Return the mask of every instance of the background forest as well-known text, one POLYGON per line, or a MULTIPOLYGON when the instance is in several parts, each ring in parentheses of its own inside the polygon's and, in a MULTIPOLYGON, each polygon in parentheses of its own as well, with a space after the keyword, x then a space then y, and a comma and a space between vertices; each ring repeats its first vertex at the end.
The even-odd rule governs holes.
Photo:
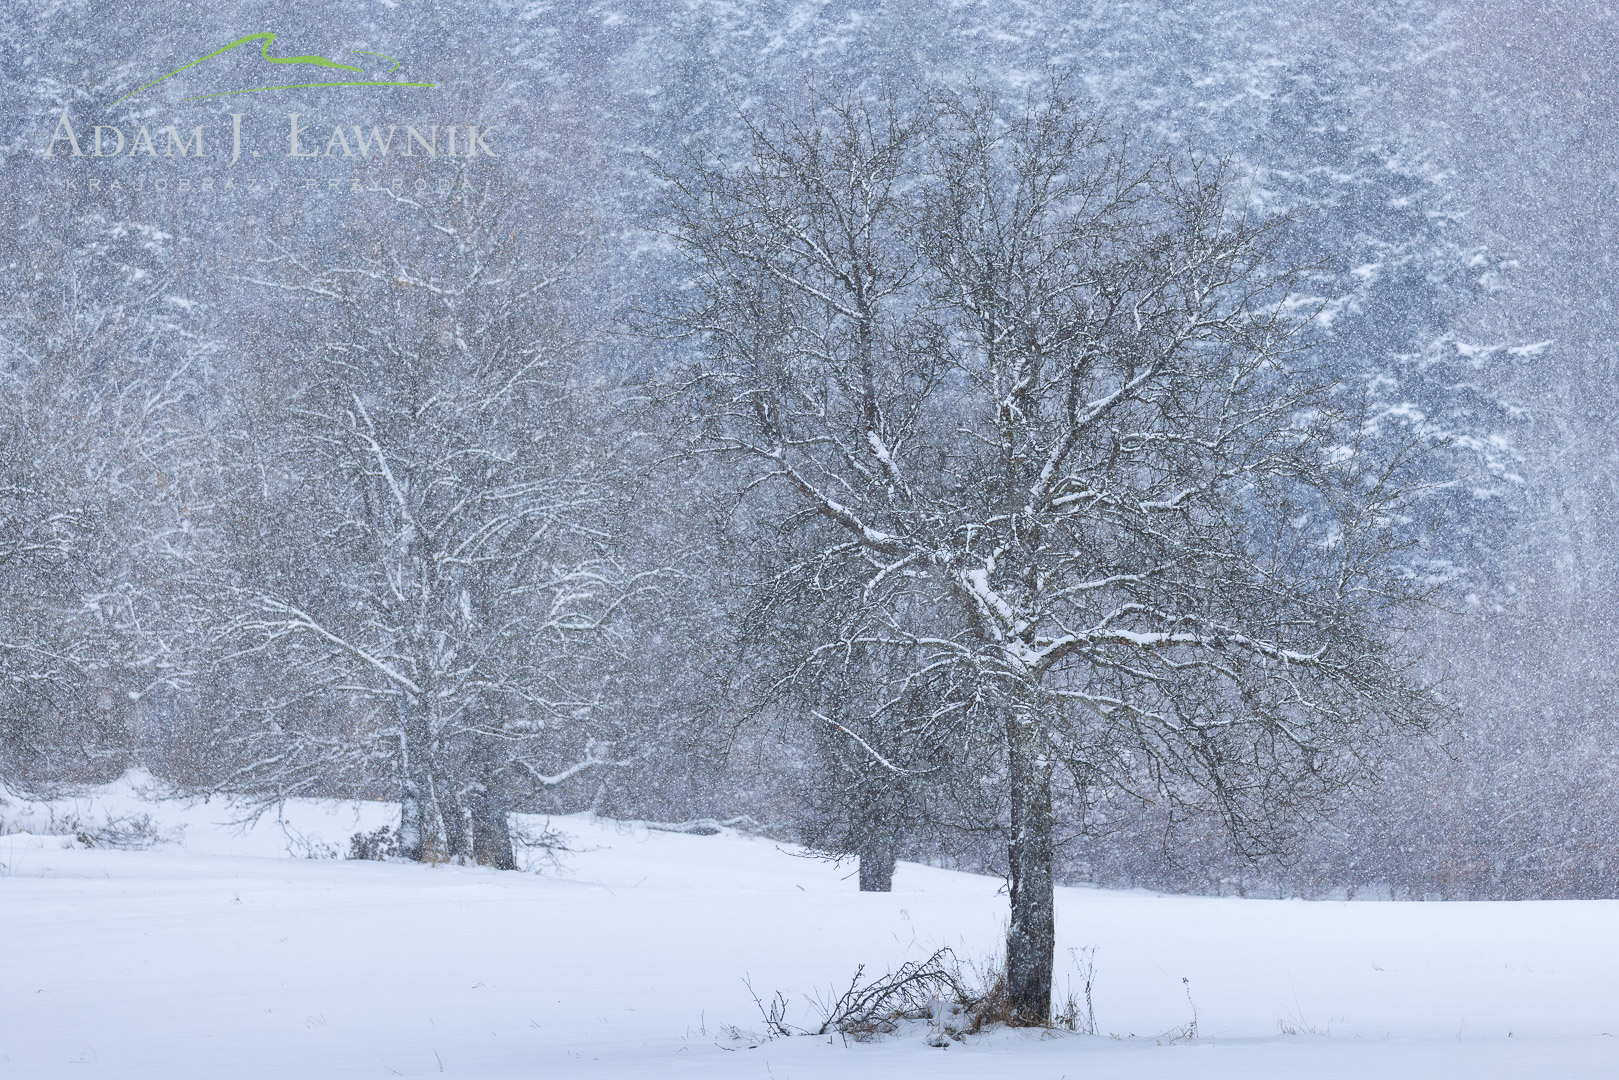
MULTIPOLYGON (((139 766, 183 792, 364 797, 399 802, 400 826, 375 842, 406 856, 510 863, 509 810, 597 813, 678 823, 747 817, 762 831, 861 860, 862 880, 885 860, 915 859, 1015 875, 1001 837, 1016 814, 941 744, 892 743, 833 706, 890 692, 907 716, 963 693, 959 672, 896 689, 881 649, 806 681, 800 650, 853 609, 836 589, 788 593, 774 584, 813 547, 791 502, 709 454, 728 405, 691 393, 693 309, 705 269, 753 257, 706 234, 693 206, 755 205, 719 184, 682 204, 682 183, 759 155, 780 121, 832 103, 1023 97, 1058 80, 1136 160, 1216 162, 1226 214, 1266 234, 1263 265, 1289 269, 1301 343, 1357 407, 1367 437, 1419 446, 1437 523, 1415 536, 1428 604, 1399 630, 1392 654, 1435 699, 1426 719, 1356 741, 1354 777, 1260 804, 1245 830, 1221 793, 1140 757, 1116 757, 1107 782, 1059 789, 1053 844, 1057 880, 1208 893, 1466 899, 1619 896, 1614 687, 1616 281, 1611 262, 1617 22, 1605 5, 1576 3, 906 3, 399 3, 254 5, 252 26, 218 5, 28 1, 0 12, 0 779, 20 791, 102 781, 139 766), (333 98, 312 90, 185 102, 200 83, 118 96, 243 35, 268 31, 279 54, 385 53, 436 87, 333 98), (217 139, 238 111, 283 142, 287 113, 308 116, 318 150, 334 125, 476 125, 495 156, 270 156, 229 166, 217 139), (206 128, 208 155, 93 156, 96 126, 206 128), (51 141, 65 110, 86 157, 51 141)), ((886 611, 897 626, 927 603, 896 592, 886 611)))

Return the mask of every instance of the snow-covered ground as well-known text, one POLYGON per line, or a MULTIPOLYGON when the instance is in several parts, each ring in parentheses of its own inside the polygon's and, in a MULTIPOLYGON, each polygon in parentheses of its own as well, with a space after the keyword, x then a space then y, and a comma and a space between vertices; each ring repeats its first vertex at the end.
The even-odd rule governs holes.
POLYGON ((72 805, 0 804, 0 929, 0 1078, 493 1077, 1158 1077, 1619 1077, 1619 902, 1469 903, 1329 903, 1187 898, 1085 889, 1059 890, 1059 991, 1075 974, 1075 951, 1095 946, 1095 1014, 1102 1036, 995 1033, 937 1050, 917 1031, 865 1045, 824 1038, 749 1039, 763 1025, 743 978, 764 996, 783 989, 806 1020, 811 996, 845 983, 858 964, 884 969, 947 944, 967 959, 991 959, 1002 931, 1005 901, 991 879, 902 863, 892 894, 859 894, 851 875, 760 837, 678 835, 584 817, 553 819, 576 850, 539 874, 309 858, 346 849, 349 835, 392 821, 390 806, 301 802, 243 832, 228 827, 232 806, 148 801, 132 778, 72 805), (145 850, 86 849, 60 830, 146 814, 162 842, 145 850), (1172 1040, 1194 1017, 1198 1038, 1172 1040))

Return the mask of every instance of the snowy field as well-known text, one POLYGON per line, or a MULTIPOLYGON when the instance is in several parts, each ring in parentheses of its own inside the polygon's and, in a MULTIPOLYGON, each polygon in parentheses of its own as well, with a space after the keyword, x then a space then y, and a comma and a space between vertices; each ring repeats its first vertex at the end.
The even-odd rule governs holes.
POLYGON ((996 953, 1006 902, 990 879, 902 863, 891 895, 857 893, 852 875, 755 836, 685 836, 583 817, 553 819, 575 848, 558 867, 525 873, 309 858, 346 849, 349 835, 392 821, 391 806, 302 802, 244 832, 228 827, 229 805, 146 802, 126 782, 77 803, 0 805, 0 948, 0 1078, 47 1078, 727 1077, 1087 1077, 1619 1077, 1619 902, 1471 903, 1320 903, 1184 898, 1084 889, 1059 889, 1059 997, 1075 974, 1075 951, 1095 946, 1097 1036, 997 1032, 938 1050, 920 1029, 867 1045, 806 1037, 760 1041, 761 1020, 743 978, 764 996, 782 989, 807 1020, 810 998, 848 980, 857 964, 886 968, 946 945, 980 962, 996 953), (56 831, 146 813, 163 841, 145 850, 88 849, 56 831), (1171 1038, 1194 1018, 1198 1038, 1171 1038))

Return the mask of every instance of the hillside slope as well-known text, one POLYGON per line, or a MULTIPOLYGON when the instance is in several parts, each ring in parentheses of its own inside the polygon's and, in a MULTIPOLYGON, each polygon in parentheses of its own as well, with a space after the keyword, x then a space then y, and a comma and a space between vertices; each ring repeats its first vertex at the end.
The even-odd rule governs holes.
POLYGON ((762 1026, 744 978, 762 993, 787 991, 799 1016, 862 963, 880 970, 946 945, 979 962, 994 955, 1006 902, 991 879, 902 863, 893 894, 858 894, 851 874, 759 837, 679 835, 585 817, 553 819, 574 850, 536 874, 301 857, 346 849, 349 835, 388 822, 389 806, 302 802, 243 831, 228 826, 233 806, 152 801, 134 778, 73 803, 0 805, 0 1078, 429 1077, 586 1077, 1101 1076, 1618 1076, 1619 902, 1392 904, 1189 898, 1079 889, 1059 891, 1059 991, 1075 971, 1073 950, 1096 945, 1095 1009, 1102 1037, 997 1033, 937 1050, 917 1032, 866 1045, 803 1037, 762 1042, 748 1036, 762 1026), (148 816, 147 850, 88 849, 62 832, 148 816), (1200 1038, 1172 1042, 1164 1036, 1194 1019, 1200 1038))

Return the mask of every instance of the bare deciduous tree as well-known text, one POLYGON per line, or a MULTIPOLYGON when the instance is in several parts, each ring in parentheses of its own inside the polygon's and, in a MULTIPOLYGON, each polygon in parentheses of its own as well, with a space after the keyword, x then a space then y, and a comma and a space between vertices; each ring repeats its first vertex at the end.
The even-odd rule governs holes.
POLYGON ((1357 747, 1389 727, 1422 727, 1438 705, 1407 677, 1393 639, 1401 612, 1430 586, 1417 549, 1420 491, 1404 479, 1415 450, 1381 442, 1303 349, 1284 274, 1267 265, 1269 235, 1232 205, 1233 177, 1219 165, 1187 157, 1143 160, 1059 84, 1017 103, 946 92, 916 103, 818 97, 804 113, 749 121, 750 153, 738 164, 698 154, 670 172, 669 229, 687 253, 698 288, 671 301, 670 320, 692 335, 702 355, 682 387, 704 450, 733 456, 751 484, 788 493, 793 584, 829 614, 813 631, 799 677, 808 682, 860 649, 904 654, 889 692, 871 695, 863 725, 906 728, 907 738, 949 750, 955 772, 985 787, 1006 831, 1011 900, 1005 980, 1012 1015, 1023 1023, 1048 1023, 1054 942, 1054 793, 1064 772, 1074 791, 1146 782, 1217 806, 1239 842, 1262 843, 1270 823, 1357 774, 1357 747), (900 707, 921 684, 937 688, 931 708, 900 707))
POLYGON ((13 781, 60 782, 104 777, 127 763, 149 690, 166 685, 177 675, 171 628, 152 625, 177 554, 188 546, 200 489, 209 485, 209 470, 187 410, 208 397, 197 385, 210 353, 202 310, 178 281, 185 254, 182 240, 138 220, 123 220, 105 207, 68 207, 46 211, 0 241, 0 450, 0 713, 0 772, 13 781))
POLYGON ((581 248, 575 240, 527 232, 486 196, 458 195, 432 206, 384 193, 385 203, 357 220, 338 252, 277 250, 252 280, 291 299, 285 336, 264 341, 273 354, 267 382, 283 396, 262 422, 262 480, 256 499, 244 492, 238 550, 253 553, 231 582, 231 613, 219 632, 233 680, 261 679, 225 738, 235 748, 234 767, 217 781, 275 798, 391 772, 402 806, 399 847, 408 857, 469 859, 510 868, 509 788, 550 789, 612 762, 600 715, 624 605, 649 579, 621 566, 614 532, 629 488, 600 424, 610 403, 578 361, 582 347, 569 328, 566 299, 581 248))

